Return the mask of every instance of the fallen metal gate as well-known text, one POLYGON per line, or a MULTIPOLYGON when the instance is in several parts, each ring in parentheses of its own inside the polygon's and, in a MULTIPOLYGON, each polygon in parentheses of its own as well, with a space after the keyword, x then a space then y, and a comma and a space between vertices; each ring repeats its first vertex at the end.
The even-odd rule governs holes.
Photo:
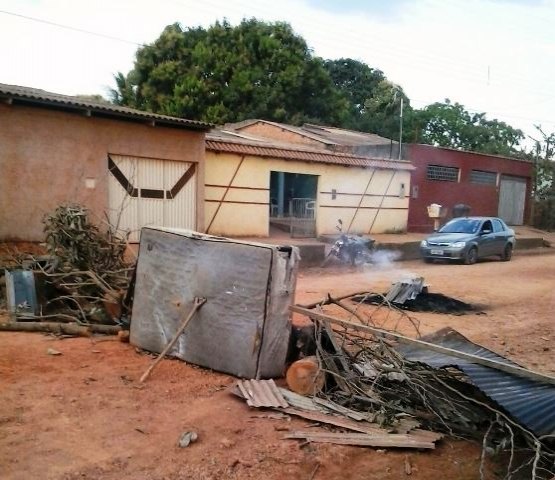
POLYGON ((316 236, 315 199, 309 198, 292 198, 289 203, 290 233, 292 238, 312 238, 316 236))

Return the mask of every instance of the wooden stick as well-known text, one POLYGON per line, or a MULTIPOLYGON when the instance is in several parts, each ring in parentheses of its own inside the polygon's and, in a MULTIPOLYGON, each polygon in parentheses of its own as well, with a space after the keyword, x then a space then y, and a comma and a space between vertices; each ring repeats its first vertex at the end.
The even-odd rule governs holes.
MULTIPOLYGON (((299 304, 296 306, 309 309, 314 308, 319 305, 326 305, 330 303, 329 294, 328 297, 324 299, 314 302, 307 304, 299 304)), ((355 292, 340 296, 341 297, 336 297, 334 300, 340 301, 348 298, 369 293, 367 289, 363 291, 355 292)))
POLYGON ((174 345, 180 336, 184 331, 188 324, 195 314, 201 307, 206 302, 206 298, 195 297, 193 307, 176 332, 173 337, 155 360, 144 373, 141 377, 139 382, 142 383, 146 380, 152 371, 156 366, 165 356, 174 345))
POLYGON ((368 332, 379 335, 392 338, 402 343, 429 350, 470 361, 470 362, 492 368, 532 380, 555 385, 555 377, 553 377, 529 370, 519 366, 503 363, 499 361, 485 358, 421 340, 413 339, 397 333, 379 328, 355 323, 337 318, 310 310, 297 306, 290 306, 291 311, 302 314, 314 320, 321 322, 330 322, 357 331, 368 332))
POLYGON ((98 324, 82 325, 78 325, 74 323, 46 322, 15 321, 7 323, 0 323, 0 331, 17 331, 40 332, 87 337, 94 333, 116 335, 122 328, 116 325, 104 325, 98 324))

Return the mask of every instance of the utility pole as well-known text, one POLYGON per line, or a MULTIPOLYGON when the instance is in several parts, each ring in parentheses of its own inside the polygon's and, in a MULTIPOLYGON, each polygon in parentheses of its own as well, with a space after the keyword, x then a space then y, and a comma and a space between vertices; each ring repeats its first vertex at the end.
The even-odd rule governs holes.
POLYGON ((399 150, 398 159, 401 160, 402 158, 402 146, 403 126, 403 98, 401 95, 400 108, 400 125, 399 146, 399 150))

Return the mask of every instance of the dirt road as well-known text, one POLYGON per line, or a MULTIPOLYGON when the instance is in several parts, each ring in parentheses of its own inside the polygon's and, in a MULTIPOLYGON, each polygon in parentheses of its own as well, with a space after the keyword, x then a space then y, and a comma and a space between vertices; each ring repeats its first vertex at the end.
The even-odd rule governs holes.
MULTIPOLYGON (((437 450, 425 453, 320 445, 302 446, 296 441, 282 439, 285 429, 307 428, 304 421, 264 418, 265 412, 251 410, 225 390, 235 379, 174 360, 164 360, 143 388, 138 387, 137 380, 152 359, 113 339, 57 339, 39 334, 1 333, 0 338, 0 479, 169 479, 309 479, 317 466, 314 480, 349 479, 405 479, 405 461, 408 456, 414 478, 478 479, 479 446, 462 441, 446 440, 439 442, 437 450), (198 442, 185 449, 177 448, 177 439, 185 430, 196 430, 200 436, 198 442), (48 347, 63 353, 57 356, 47 355, 48 347)), ((385 291, 391 281, 408 272, 423 275, 434 291, 482 305, 485 315, 461 315, 416 314, 424 334, 449 325, 475 341, 531 368, 551 374, 555 373, 554 339, 555 335, 555 255, 518 255, 509 263, 491 261, 472 266, 450 265, 425 265, 419 262, 408 262, 363 270, 336 268, 323 271, 316 269, 302 272, 298 281, 297 302, 318 300, 328 292, 340 294, 367 288, 374 291, 385 291)), ((499 467, 490 465, 491 479, 499 467)))

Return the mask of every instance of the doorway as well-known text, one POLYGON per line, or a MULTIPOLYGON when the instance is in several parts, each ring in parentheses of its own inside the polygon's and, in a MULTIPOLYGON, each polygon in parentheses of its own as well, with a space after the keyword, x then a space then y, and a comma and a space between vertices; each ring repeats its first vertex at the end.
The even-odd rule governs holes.
POLYGON ((509 225, 523 225, 524 221, 524 214, 526 198, 526 180, 525 178, 502 175, 500 183, 499 202, 499 206, 498 215, 509 225))
POLYGON ((314 237, 316 233, 316 203, 318 179, 317 175, 270 171, 270 229, 277 229, 289 232, 292 237, 314 237))

